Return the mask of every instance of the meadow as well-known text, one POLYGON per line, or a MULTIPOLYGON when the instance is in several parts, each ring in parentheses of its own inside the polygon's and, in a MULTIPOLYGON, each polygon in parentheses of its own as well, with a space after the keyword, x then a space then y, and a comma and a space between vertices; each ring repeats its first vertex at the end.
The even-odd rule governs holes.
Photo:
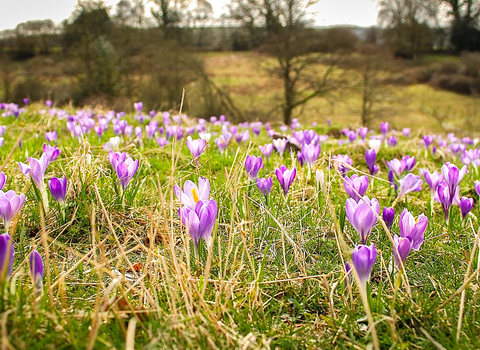
POLYGON ((369 128, 345 128, 347 118, 311 111, 287 125, 259 122, 232 124, 225 115, 208 120, 191 118, 180 112, 146 111, 136 102, 133 112, 82 109, 27 102, 25 106, 1 103, 0 210, 4 232, 0 237, 0 344, 3 349, 318 349, 479 349, 479 197, 480 187, 478 137, 426 132, 427 124, 418 125, 405 117, 369 128))

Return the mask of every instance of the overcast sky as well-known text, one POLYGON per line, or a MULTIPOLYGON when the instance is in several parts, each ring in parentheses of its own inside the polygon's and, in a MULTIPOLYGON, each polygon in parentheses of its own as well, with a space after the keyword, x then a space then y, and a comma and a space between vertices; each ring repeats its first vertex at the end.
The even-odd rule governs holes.
MULTIPOLYGON (((51 19, 57 23, 69 17, 77 4, 77 0, 0 0, 0 30, 7 29, 14 29, 18 23, 30 20, 51 19)), ((316 12, 316 19, 317 25, 324 26, 348 24, 362 26, 370 26, 376 24, 377 9, 376 8, 376 1, 370 0, 320 0, 318 4, 311 7, 312 11, 316 12)), ((225 11, 225 5, 229 0, 209 0, 212 5, 217 16, 225 11)), ((106 0, 105 3, 110 6, 114 6, 119 0, 106 0)))

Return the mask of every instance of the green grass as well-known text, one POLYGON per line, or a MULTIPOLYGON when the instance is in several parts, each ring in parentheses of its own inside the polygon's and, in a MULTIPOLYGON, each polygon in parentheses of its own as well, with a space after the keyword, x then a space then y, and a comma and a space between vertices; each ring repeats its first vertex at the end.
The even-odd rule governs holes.
MULTIPOLYGON (((83 143, 69 136, 64 120, 37 113, 40 106, 32 106, 18 119, 4 119, 7 129, 0 157, 8 180, 5 188, 27 193, 27 202, 10 229, 16 251, 13 274, 4 294, 4 307, 0 314, 2 336, 0 343, 8 349, 109 349, 114 348, 225 349, 229 348, 254 349, 329 349, 372 348, 372 339, 358 289, 354 281, 346 289, 342 261, 350 260, 351 250, 359 243, 359 237, 347 219, 342 231, 335 227, 347 197, 341 177, 328 164, 330 155, 350 154, 356 171, 367 172, 364 157, 365 146, 358 142, 341 146, 332 138, 322 146, 322 156, 315 166, 326 171, 325 191, 319 195, 313 177, 309 180, 307 168, 300 167, 287 199, 275 178, 269 205, 259 191, 248 181, 243 164, 246 154, 260 155, 258 145, 270 142, 265 131, 237 149, 234 139, 226 155, 219 154, 212 139, 196 170, 183 139, 162 149, 152 140, 144 139, 142 146, 125 139, 120 148, 142 163, 135 198, 133 185, 129 188, 122 203, 114 189, 115 178, 102 145, 114 135, 111 130, 99 140, 92 132, 83 143), (217 201, 219 209, 212 250, 200 244, 198 261, 193 253, 193 243, 178 217, 179 202, 172 193, 174 184, 182 185, 186 179, 197 181, 199 175, 211 180, 211 198, 217 201), (50 196, 51 209, 43 223, 30 181, 19 171, 17 162, 40 156, 45 131, 59 131, 60 158, 48 166, 46 178, 65 175, 69 182, 67 218, 62 222, 50 196), (36 246, 44 257, 48 243, 50 287, 46 275, 42 297, 34 297, 28 270, 28 255, 36 246), (136 281, 123 277, 137 262, 141 263, 136 281), (23 129, 23 147, 15 149, 11 158, 6 159, 23 129)), ((416 216, 424 212, 430 218, 421 250, 411 253, 405 264, 407 281, 403 281, 392 307, 393 283, 398 273, 392 262, 392 245, 385 230, 377 223, 369 239, 379 249, 370 284, 372 292, 371 308, 381 348, 415 349, 456 348, 475 349, 480 347, 479 330, 478 276, 472 279, 465 290, 465 304, 460 306, 461 294, 448 301, 477 267, 477 254, 467 274, 479 213, 477 202, 469 218, 462 224, 456 207, 454 224, 448 228, 438 202, 433 217, 429 213, 430 194, 424 183, 424 190, 398 202, 392 234, 398 234, 398 214, 406 207, 416 216), (457 326, 460 309, 463 313, 461 331, 457 342, 457 326)), ((447 159, 459 165, 459 160, 440 153, 426 157, 419 138, 401 139, 397 148, 382 147, 377 161, 382 169, 367 191, 367 195, 378 199, 382 208, 393 203, 395 195, 388 185, 385 161, 406 154, 417 157, 416 174, 423 167, 438 171, 447 159)), ((275 177, 275 169, 282 164, 295 165, 294 157, 287 153, 282 157, 274 153, 259 175, 275 177)), ((473 190, 473 182, 480 176, 472 169, 461 183, 461 193, 478 199, 473 190)), ((421 100, 432 91, 420 86, 406 87, 404 93, 421 100)), ((327 133, 326 127, 316 127, 317 133, 327 133)), ((219 127, 209 127, 213 133, 220 133, 219 127)), ((308 122, 322 119, 309 115, 308 122)))

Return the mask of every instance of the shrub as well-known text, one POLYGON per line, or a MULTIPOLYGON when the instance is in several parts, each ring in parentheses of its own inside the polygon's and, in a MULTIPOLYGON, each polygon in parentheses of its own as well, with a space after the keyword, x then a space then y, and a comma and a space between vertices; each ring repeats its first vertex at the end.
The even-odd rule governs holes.
POLYGON ((437 88, 446 90, 462 94, 477 94, 479 90, 480 86, 480 79, 471 77, 460 74, 435 74, 430 81, 430 85, 437 88))

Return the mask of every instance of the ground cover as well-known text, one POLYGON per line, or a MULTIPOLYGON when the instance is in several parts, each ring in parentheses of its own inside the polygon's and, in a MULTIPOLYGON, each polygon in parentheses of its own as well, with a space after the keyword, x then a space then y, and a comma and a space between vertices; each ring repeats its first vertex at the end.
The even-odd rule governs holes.
POLYGON ((143 111, 129 114, 34 105, 19 109, 3 103, 1 165, 6 178, 0 198, 0 211, 6 235, 0 239, 1 301, 1 344, 5 349, 50 348, 147 348, 252 348, 414 348, 431 349, 479 347, 478 286, 478 190, 479 139, 427 134, 389 128, 346 130, 335 117, 332 126, 312 115, 285 127, 259 123, 233 125, 221 117, 203 121, 167 113, 143 111), (26 195, 24 205, 13 213, 10 190, 26 195), (375 245, 375 261, 360 259, 358 253, 375 245), (426 176, 425 171, 442 173, 444 182, 426 176), (15 252, 11 275, 7 272, 11 246, 15 252), (43 269, 29 258, 36 251, 43 262, 43 269), (393 207, 395 215, 389 229, 391 215, 383 213, 384 207, 393 207), (66 176, 67 186, 49 181, 66 176), (269 157, 265 144, 276 149, 269 157), (289 145, 282 155, 282 141, 289 145))

